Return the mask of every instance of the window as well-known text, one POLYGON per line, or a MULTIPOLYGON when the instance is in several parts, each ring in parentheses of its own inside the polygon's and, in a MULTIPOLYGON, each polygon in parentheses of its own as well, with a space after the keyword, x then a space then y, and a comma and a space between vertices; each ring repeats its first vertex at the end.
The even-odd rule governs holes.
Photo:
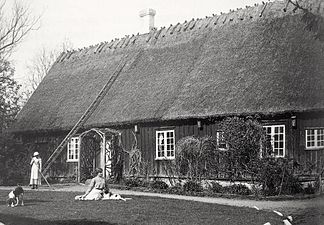
POLYGON ((314 129, 306 129, 306 149, 312 149, 324 147, 324 128, 318 128, 314 129))
POLYGON ((68 143, 67 148, 67 161, 70 162, 74 162, 78 161, 79 154, 80 142, 79 138, 78 137, 74 137, 73 139, 72 137, 68 143))
POLYGON ((270 126, 263 126, 264 130, 265 130, 268 137, 271 143, 273 150, 273 156, 278 157, 284 157, 285 155, 285 126, 283 125, 272 125, 270 126))
POLYGON ((228 148, 228 146, 226 142, 225 143, 224 132, 220 131, 217 131, 216 134, 217 142, 217 146, 219 150, 227 150, 228 148))
POLYGON ((174 159, 175 157, 175 139, 174 130, 164 130, 162 131, 156 131, 156 159, 174 159))

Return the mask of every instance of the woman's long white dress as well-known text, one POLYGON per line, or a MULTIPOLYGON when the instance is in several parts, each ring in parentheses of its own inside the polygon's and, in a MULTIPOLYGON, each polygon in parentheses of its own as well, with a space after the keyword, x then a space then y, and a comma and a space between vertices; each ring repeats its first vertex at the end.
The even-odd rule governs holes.
POLYGON ((85 196, 87 197, 82 197, 85 195, 79 195, 74 198, 77 200, 101 200, 103 197, 103 195, 105 187, 105 179, 97 176, 92 179, 88 189, 89 193, 85 196))
POLYGON ((40 158, 33 157, 30 164, 31 164, 31 170, 30 185, 41 185, 41 179, 40 172, 39 172, 42 168, 42 163, 40 158))

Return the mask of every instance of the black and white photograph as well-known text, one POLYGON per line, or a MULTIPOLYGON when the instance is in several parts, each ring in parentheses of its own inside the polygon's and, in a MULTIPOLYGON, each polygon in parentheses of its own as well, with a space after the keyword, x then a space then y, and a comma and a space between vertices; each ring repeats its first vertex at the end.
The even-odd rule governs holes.
POLYGON ((67 0, 0 0, 0 225, 320 225, 324 225, 324 0, 67 0))

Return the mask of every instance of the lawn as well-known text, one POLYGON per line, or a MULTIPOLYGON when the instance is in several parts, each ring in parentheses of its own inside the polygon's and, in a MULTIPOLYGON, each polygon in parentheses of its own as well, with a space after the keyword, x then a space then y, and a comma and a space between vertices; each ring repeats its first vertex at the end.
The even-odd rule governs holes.
POLYGON ((6 225, 24 225, 63 224, 67 225, 78 224, 89 224, 93 225, 114 224, 184 224, 188 225, 193 224, 207 224, 236 225, 234 224, 262 225, 267 222, 271 222, 272 225, 277 224, 283 224, 281 218, 272 212, 262 211, 258 211, 252 208, 244 208, 197 202, 159 198, 134 196, 125 196, 133 198, 127 202, 113 200, 101 201, 75 201, 74 196, 81 193, 67 192, 41 191, 25 191, 25 206, 12 208, 6 206, 5 201, 7 197, 8 191, 0 190, 1 203, 0 208, 0 221, 6 225))

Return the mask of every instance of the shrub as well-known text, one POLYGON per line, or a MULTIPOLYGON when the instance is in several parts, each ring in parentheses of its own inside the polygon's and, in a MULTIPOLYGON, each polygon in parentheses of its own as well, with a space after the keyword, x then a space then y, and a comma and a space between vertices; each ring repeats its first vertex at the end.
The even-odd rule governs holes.
POLYGON ((210 186, 210 190, 214 193, 221 193, 223 190, 223 186, 221 185, 217 182, 212 182, 210 186))
POLYGON ((296 163, 292 160, 287 159, 283 158, 264 158, 260 166, 259 175, 259 179, 262 185, 262 191, 264 195, 294 194, 302 192, 302 187, 296 176, 294 175, 294 171, 296 167, 296 163))
POLYGON ((267 156, 271 150, 271 146, 269 141, 267 141, 265 133, 261 124, 259 123, 257 118, 250 118, 228 117, 220 123, 220 128, 223 132, 223 138, 227 145, 227 151, 224 151, 223 159, 224 171, 229 178, 233 181, 243 176, 247 176, 254 180, 257 174, 256 172, 259 167, 258 166, 260 162, 260 143, 261 145, 261 152, 263 157, 267 156))
POLYGON ((251 194, 251 192, 247 186, 242 184, 236 184, 232 185, 223 187, 223 192, 231 194, 243 195, 247 195, 251 194))
MULTIPOLYGON (((320 191, 322 187, 321 182, 319 179, 318 175, 315 180, 314 186, 315 192, 318 191, 320 191)), ((324 170, 324 167, 323 168, 324 170)))
POLYGON ((282 190, 282 194, 294 194, 301 193, 303 190, 302 186, 297 177, 291 175, 289 176, 288 176, 286 180, 283 184, 282 190))
POLYGON ((138 178, 128 178, 130 179, 125 179, 125 185, 128 187, 138 187, 142 186, 143 182, 138 178))
POLYGON ((262 186, 258 185, 252 185, 251 188, 251 192, 254 196, 258 197, 262 195, 262 186))
POLYGON ((234 191, 235 194, 242 195, 250 195, 251 193, 250 189, 245 185, 243 184, 239 184, 237 185, 233 185, 234 191))
POLYGON ((186 176, 190 179, 200 179, 205 176, 205 177, 214 174, 218 171, 218 153, 216 146, 216 140, 210 136, 200 137, 188 136, 181 139, 177 142, 176 149, 176 155, 177 153, 176 162, 176 166, 178 174, 186 176))
POLYGON ((180 194, 184 191, 182 191, 182 187, 181 184, 177 183, 177 184, 168 188, 169 193, 174 194, 180 194))
POLYGON ((168 186, 164 181, 156 180, 154 181, 149 185, 153 188, 156 189, 167 189, 168 187, 168 186))
POLYGON ((307 187, 303 189, 303 193, 306 194, 315 194, 316 190, 316 189, 315 185, 314 185, 310 183, 308 183, 307 187))
POLYGON ((151 183, 151 182, 145 179, 141 180, 141 183, 140 183, 142 187, 150 187, 151 183))
POLYGON ((17 185, 17 183, 26 184, 30 181, 28 180, 30 171, 30 155, 27 148, 26 148, 21 144, 16 141, 13 136, 8 133, 0 133, 0 185, 17 185))
POLYGON ((202 192, 203 190, 203 188, 200 183, 193 181, 188 181, 184 184, 183 189, 186 192, 202 192))

